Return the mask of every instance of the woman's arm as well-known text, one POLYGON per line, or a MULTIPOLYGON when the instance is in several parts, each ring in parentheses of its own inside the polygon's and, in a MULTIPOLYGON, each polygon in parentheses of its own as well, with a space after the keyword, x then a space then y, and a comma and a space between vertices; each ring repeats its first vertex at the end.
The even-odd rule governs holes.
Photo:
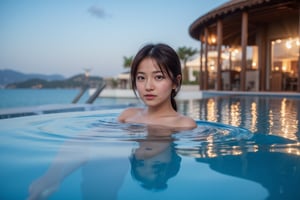
POLYGON ((79 141, 70 141, 65 143, 60 150, 49 168, 44 175, 33 181, 29 188, 29 195, 28 199, 31 200, 40 199, 44 199, 48 197, 58 189, 60 184, 67 176, 80 167, 89 159, 87 154, 88 150, 84 142, 80 142, 79 139, 75 139, 79 141))

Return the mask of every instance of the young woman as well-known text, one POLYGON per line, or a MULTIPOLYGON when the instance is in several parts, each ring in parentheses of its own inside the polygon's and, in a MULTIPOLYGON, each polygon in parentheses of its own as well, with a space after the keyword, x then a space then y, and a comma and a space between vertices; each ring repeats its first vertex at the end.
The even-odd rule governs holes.
POLYGON ((127 123, 139 123, 151 125, 161 125, 165 127, 171 127, 181 129, 194 129, 197 125, 193 119, 182 115, 177 112, 177 108, 175 98, 181 87, 182 77, 180 61, 176 52, 169 46, 165 44, 150 44, 143 47, 137 54, 132 62, 131 71, 132 88, 136 94, 137 90, 138 95, 145 104, 146 108, 129 108, 122 112, 118 119, 120 122, 127 123))

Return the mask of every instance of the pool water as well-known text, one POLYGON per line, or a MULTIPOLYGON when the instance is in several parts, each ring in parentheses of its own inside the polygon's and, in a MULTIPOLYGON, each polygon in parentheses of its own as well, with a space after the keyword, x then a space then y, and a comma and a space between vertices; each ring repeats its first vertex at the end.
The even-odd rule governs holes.
POLYGON ((190 131, 175 131, 164 127, 148 126, 137 124, 121 124, 116 121, 116 117, 122 110, 118 109, 52 114, 6 119, 0 120, 0 176, 1 186, 0 199, 141 199, 280 199, 300 199, 300 154, 299 131, 299 99, 259 97, 218 97, 199 100, 179 102, 179 111, 192 117, 197 120, 198 127, 190 131))

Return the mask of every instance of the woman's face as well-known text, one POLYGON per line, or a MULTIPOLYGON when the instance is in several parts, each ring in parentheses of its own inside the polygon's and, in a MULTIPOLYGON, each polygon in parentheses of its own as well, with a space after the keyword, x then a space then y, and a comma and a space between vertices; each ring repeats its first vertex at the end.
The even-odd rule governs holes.
POLYGON ((167 104, 171 104, 170 97, 172 90, 176 88, 176 86, 166 72, 162 72, 160 68, 157 64, 156 61, 150 58, 145 58, 139 64, 136 76, 136 86, 138 93, 140 97, 147 106, 152 107, 167 104))
POLYGON ((159 141, 147 141, 139 142, 139 146, 140 147, 135 150, 134 155, 136 159, 139 164, 137 165, 136 166, 135 170, 137 174, 141 177, 143 177, 143 180, 147 180, 147 182, 154 182, 158 179, 163 178, 159 176, 161 173, 165 174, 166 167, 165 166, 169 164, 171 161, 171 155, 170 142, 165 141, 161 141, 157 140, 159 141))

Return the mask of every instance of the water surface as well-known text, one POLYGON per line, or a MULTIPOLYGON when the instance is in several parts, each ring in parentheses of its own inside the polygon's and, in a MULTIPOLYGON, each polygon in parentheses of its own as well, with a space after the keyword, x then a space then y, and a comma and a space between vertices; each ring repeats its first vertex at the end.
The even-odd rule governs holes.
POLYGON ((54 199, 131 199, 135 198, 148 199, 300 199, 300 193, 298 189, 300 181, 299 107, 299 99, 281 98, 235 97, 227 98, 211 98, 198 101, 185 101, 179 102, 179 111, 196 119, 198 127, 191 131, 176 131, 160 127, 147 126, 139 124, 120 124, 115 119, 123 109, 115 109, 30 116, 0 120, 0 180, 1 184, 0 199, 25 199, 29 197, 35 197, 54 199))

